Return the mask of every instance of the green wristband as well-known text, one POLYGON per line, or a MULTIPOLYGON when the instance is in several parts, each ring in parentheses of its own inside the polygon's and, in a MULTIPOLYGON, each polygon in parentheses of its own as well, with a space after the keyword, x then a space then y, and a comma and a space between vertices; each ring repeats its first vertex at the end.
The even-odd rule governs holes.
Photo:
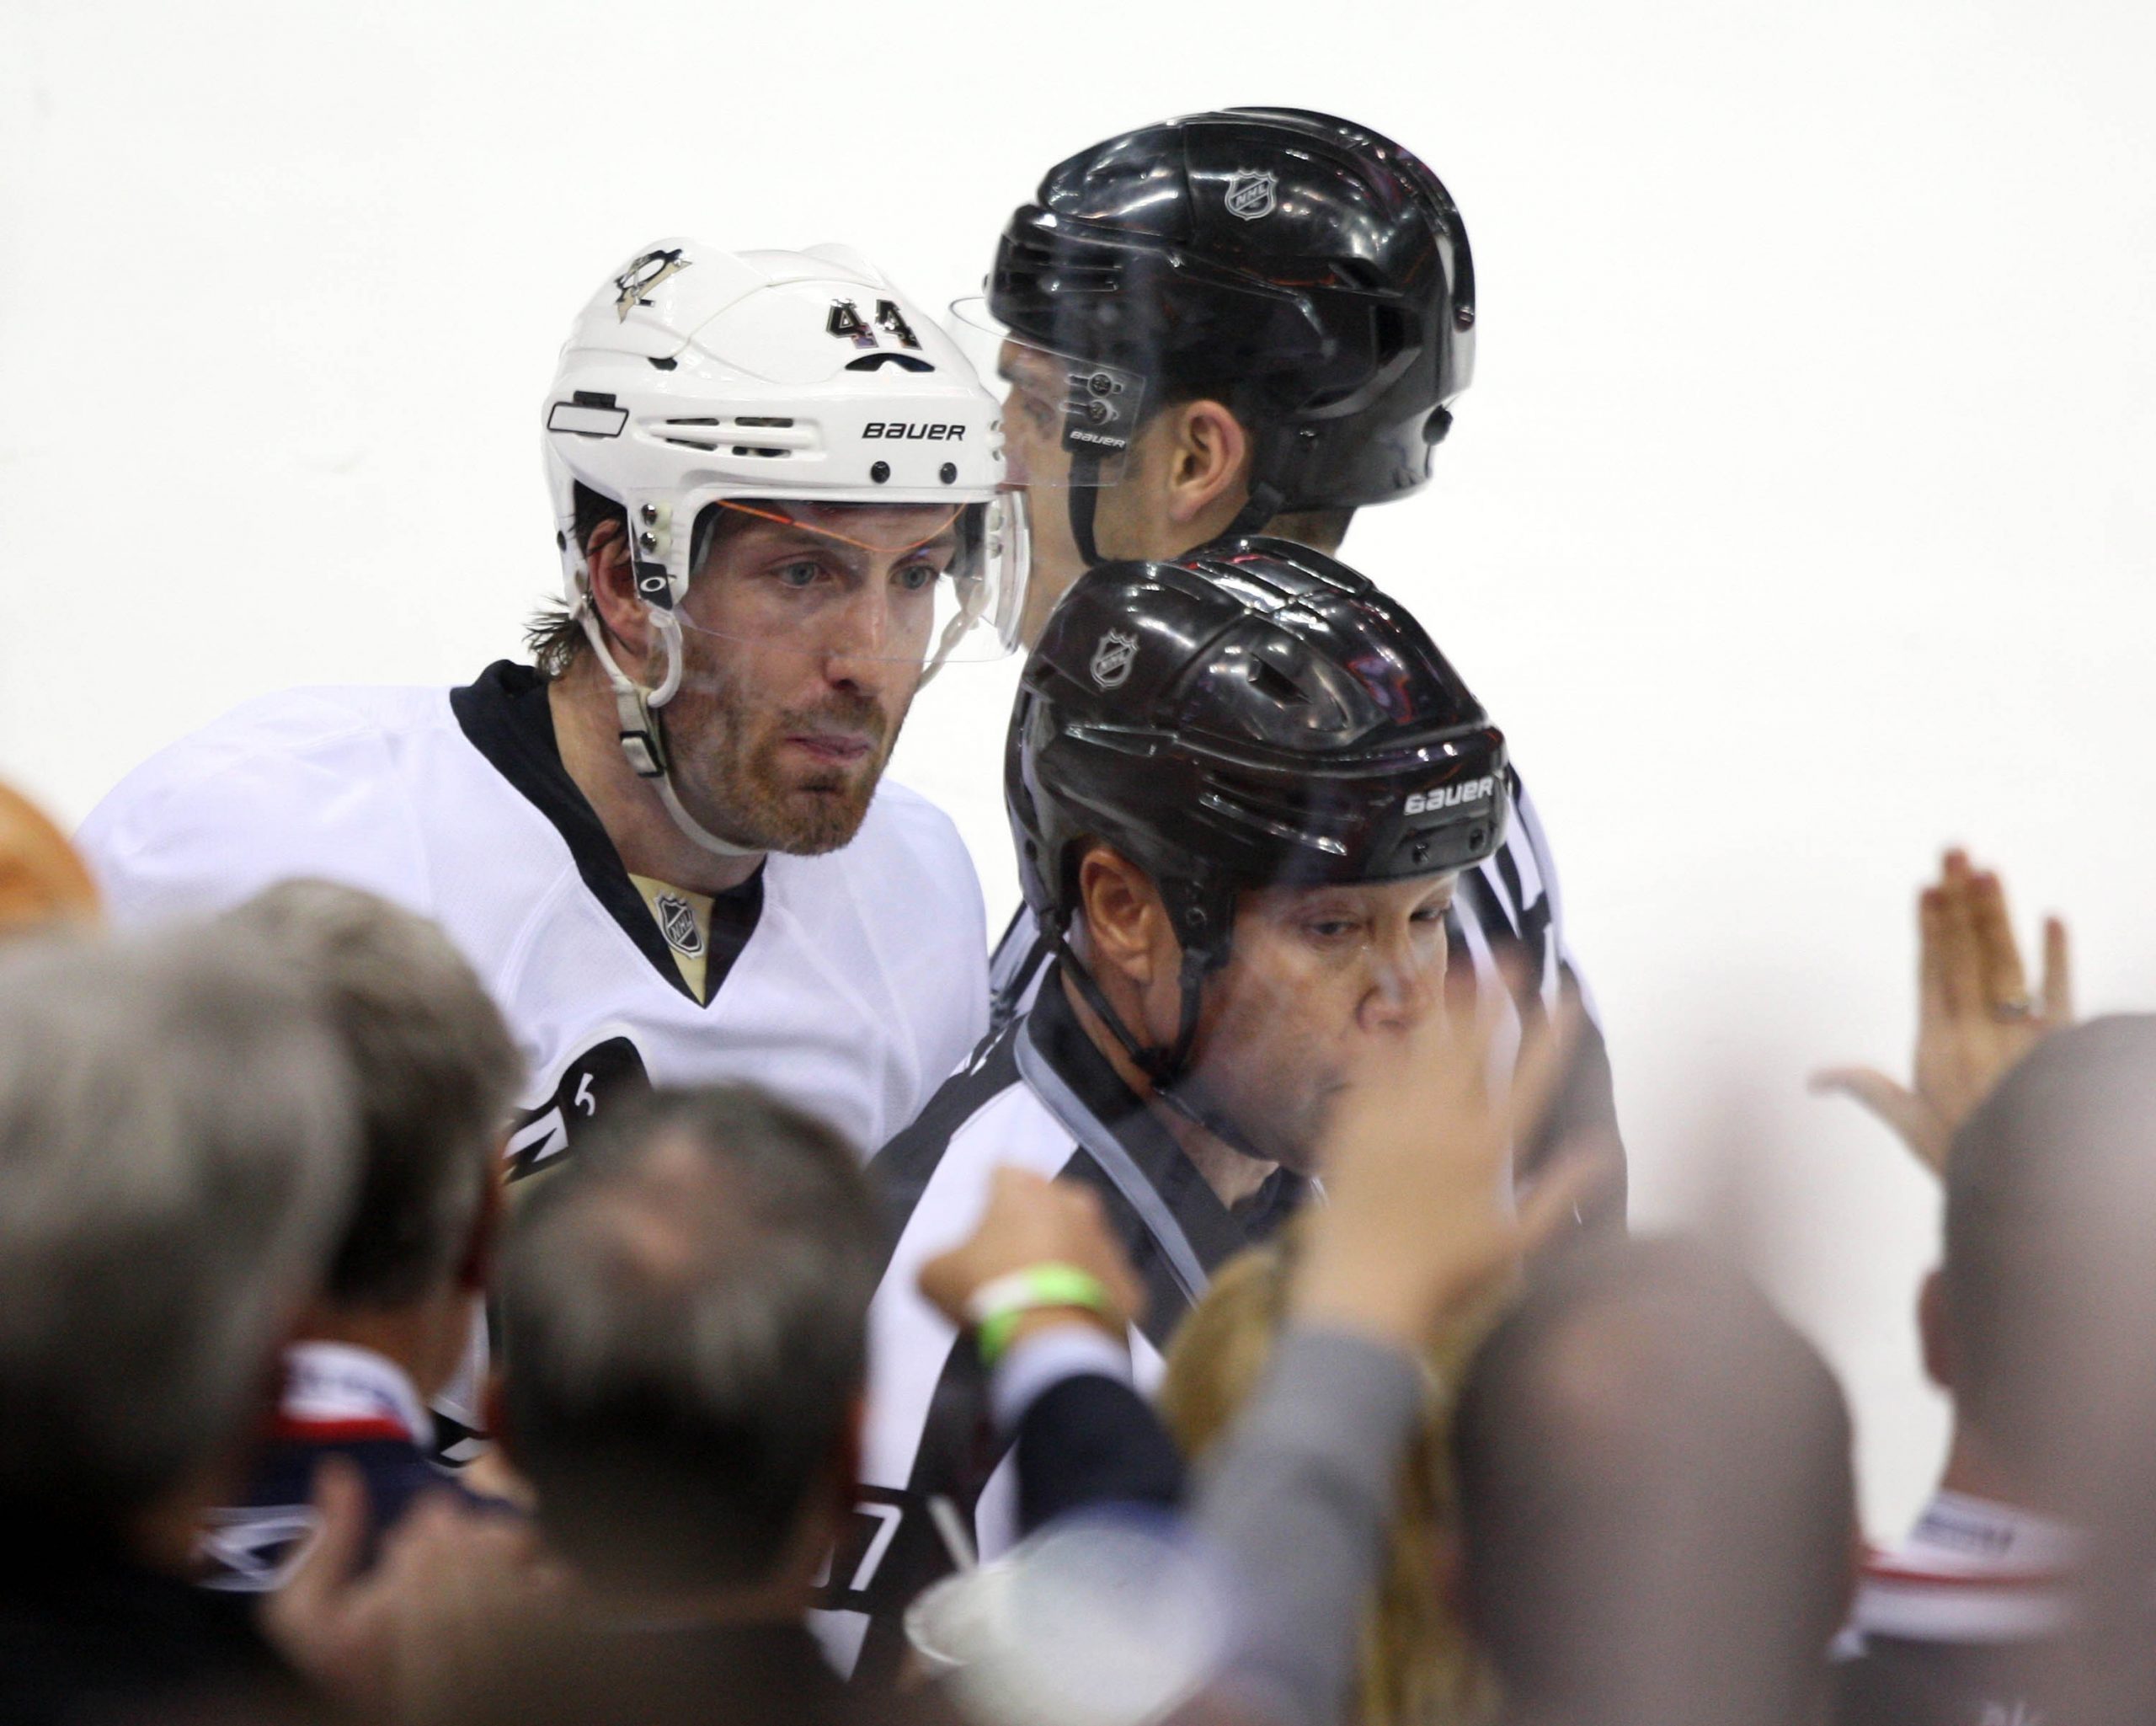
POLYGON ((1103 1285, 1090 1273, 1069 1263, 1049 1262, 1025 1268, 995 1279, 975 1291, 967 1305, 967 1317, 974 1327, 983 1366, 992 1368, 1006 1350, 1020 1321, 1028 1312, 1049 1307, 1081 1307, 1110 1318, 1113 1312, 1103 1285))

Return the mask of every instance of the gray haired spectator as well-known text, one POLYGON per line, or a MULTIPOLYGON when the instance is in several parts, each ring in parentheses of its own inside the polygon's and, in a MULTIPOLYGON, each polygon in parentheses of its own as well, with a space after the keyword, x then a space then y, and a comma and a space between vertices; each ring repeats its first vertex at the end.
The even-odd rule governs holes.
POLYGON ((1624 1242, 1556 1266, 1501 1323, 1473 1360, 1455 1412, 1452 1441, 1460 1497, 1463 1595, 1471 1627, 1500 1674, 1507 1720, 1548 1726, 1790 1726, 1817 1718, 1826 1686, 1826 1653, 1847 1606, 1856 1546, 1849 1423, 1839 1387, 1821 1357, 1742 1278, 1677 1242, 1624 1242))
POLYGON ((34 942, 0 956, 0 1504, 13 1549, 0 1586, 0 1715, 12 1722, 69 1719, 275 1674, 275 1665, 250 1626, 184 1582, 199 1519, 264 1418, 278 1348, 316 1286, 325 1248, 343 1217, 353 1168, 351 1088, 344 1058, 306 985, 233 931, 195 931, 125 943, 34 942))
POLYGON ((588 1579, 641 1590, 720 1590, 806 1584, 851 1498, 867 1312, 883 1234, 856 1153, 832 1129, 744 1087, 658 1094, 587 1167, 566 1169, 523 1207, 504 1264, 501 1298, 505 1362, 501 1431, 513 1458, 536 1489, 542 1529, 588 1579))
POLYGON ((499 1151, 521 1065, 502 1016, 468 964, 434 923, 377 895, 329 881, 294 880, 273 886, 223 916, 220 925, 259 943, 315 990, 355 1071, 361 1136, 358 1194, 349 1221, 329 1253, 325 1285, 286 1353, 284 1397, 274 1435, 239 1502, 217 1513, 206 1542, 216 1586, 245 1591, 277 1587, 304 1551, 319 1521, 311 1500, 318 1464, 331 1454, 348 1457, 361 1471, 376 1536, 395 1525, 420 1492, 445 1489, 446 1476, 431 1463, 435 1430, 425 1404, 456 1372, 479 1321, 499 1205, 499 1151))
POLYGON ((583 1584, 580 1622, 545 1628, 520 1655, 500 1661, 481 1720, 708 1719, 718 1702, 728 1720, 803 1722, 850 1717, 860 1705, 825 1665, 803 1621, 818 1570, 838 1543, 838 1563, 857 1562, 862 1539, 854 1515, 867 1311, 884 1245, 882 1223, 855 1151, 830 1127, 744 1087, 651 1097, 520 1206, 504 1255, 500 1290, 504 1360, 494 1429, 535 1491, 539 1528, 583 1584))

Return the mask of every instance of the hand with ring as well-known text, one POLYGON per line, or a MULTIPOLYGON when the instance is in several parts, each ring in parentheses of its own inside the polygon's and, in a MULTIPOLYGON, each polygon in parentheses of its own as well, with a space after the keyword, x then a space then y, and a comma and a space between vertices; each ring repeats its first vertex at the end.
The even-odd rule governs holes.
POLYGON ((2031 997, 1999 876, 1973 869, 1965 852, 1948 851, 1940 880, 1919 895, 1920 1004, 1913 1090, 1872 1068, 1847 1067, 1819 1071, 1811 1081, 1814 1092, 1847 1093, 1886 1122, 1934 1173, 1943 1173, 1954 1132, 2004 1074, 2044 1036, 2072 1023, 2070 963, 2066 928, 2057 916, 2044 922, 2041 993, 2031 997))

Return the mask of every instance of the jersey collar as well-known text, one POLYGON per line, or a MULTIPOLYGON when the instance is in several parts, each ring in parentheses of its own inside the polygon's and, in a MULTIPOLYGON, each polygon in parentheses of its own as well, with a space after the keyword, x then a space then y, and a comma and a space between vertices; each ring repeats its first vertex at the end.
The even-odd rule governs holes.
POLYGON ((1852 1627, 1860 1634, 1916 1641, 1965 1643, 2015 1642, 2058 1634, 2069 1622, 2071 1576, 2084 1546, 2081 1536, 2067 1526, 2015 1506, 1943 1490, 1933 1498, 1907 1539, 1892 1552, 1875 1554, 1865 1563, 1853 1611, 1852 1627))
MULTIPOLYGON (((560 834, 586 888, 671 988, 695 1000, 643 895, 630 878, 611 836, 561 761, 545 677, 535 668, 504 660, 490 665, 472 684, 450 692, 451 710, 467 740, 560 834)), ((742 886, 712 897, 703 1005, 717 1000, 723 977, 753 934, 762 909, 764 869, 760 867, 742 886)))
POLYGON ((274 1435, 285 1441, 325 1444, 376 1439, 404 1441, 424 1451, 433 1446, 433 1424, 408 1374, 386 1356, 353 1344, 307 1340, 288 1347, 283 1360, 285 1380, 274 1435))

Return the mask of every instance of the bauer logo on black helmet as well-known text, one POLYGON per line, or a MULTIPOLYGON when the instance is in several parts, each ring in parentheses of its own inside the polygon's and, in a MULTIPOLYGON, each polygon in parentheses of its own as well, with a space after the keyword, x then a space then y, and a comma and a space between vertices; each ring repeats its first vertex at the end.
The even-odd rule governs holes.
POLYGON ((1444 809, 1491 799, 1495 794, 1495 777, 1486 776, 1460 784, 1434 788, 1428 791, 1412 794, 1405 800, 1404 813, 1410 815, 1437 812, 1444 809))

